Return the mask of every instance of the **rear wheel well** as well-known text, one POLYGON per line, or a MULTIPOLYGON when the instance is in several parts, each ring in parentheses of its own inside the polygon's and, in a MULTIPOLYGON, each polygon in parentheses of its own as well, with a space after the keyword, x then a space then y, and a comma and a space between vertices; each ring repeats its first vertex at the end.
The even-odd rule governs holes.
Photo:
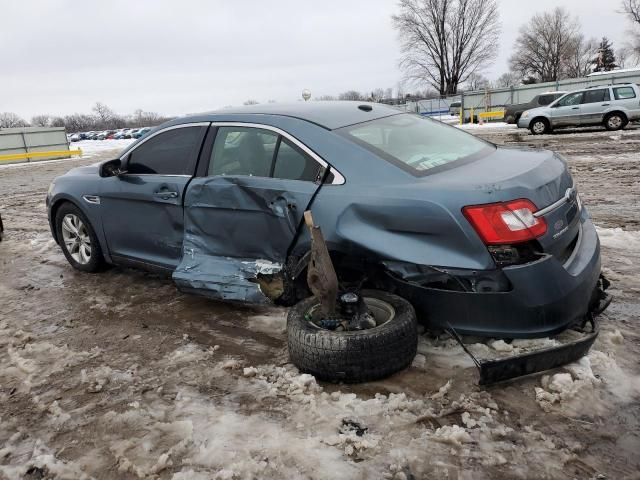
POLYGON ((628 118, 626 114, 624 112, 615 110, 617 111, 608 112, 603 119, 605 123, 612 115, 616 114, 620 116, 622 118, 625 125, 628 123, 628 118))

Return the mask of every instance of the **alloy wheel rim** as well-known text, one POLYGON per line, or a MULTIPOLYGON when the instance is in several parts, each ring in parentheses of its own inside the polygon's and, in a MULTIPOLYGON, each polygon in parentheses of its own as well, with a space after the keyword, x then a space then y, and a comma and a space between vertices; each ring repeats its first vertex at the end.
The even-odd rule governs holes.
POLYGON ((537 133, 543 133, 545 129, 545 126, 543 122, 536 122, 534 125, 534 131, 537 133))
POLYGON ((620 118, 621 117, 614 116, 610 118, 609 119, 609 123, 610 127, 614 128, 618 128, 621 124, 622 122, 620 118))
POLYGON ((92 250, 91 245, 91 240, 86 226, 80 218, 74 214, 68 214, 63 217, 61 228, 64 246, 71 257, 79 264, 84 265, 90 263, 92 250))

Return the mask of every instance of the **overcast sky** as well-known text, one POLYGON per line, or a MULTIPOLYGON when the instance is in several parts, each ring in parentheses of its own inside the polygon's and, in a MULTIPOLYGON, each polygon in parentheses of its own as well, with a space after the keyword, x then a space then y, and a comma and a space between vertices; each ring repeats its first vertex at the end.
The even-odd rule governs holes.
MULTIPOLYGON (((320 2, 279 0, 104 0, 100 1, 62 0, 3 0, 0 6, 0 111, 12 111, 26 118, 41 113, 59 115, 89 111, 96 101, 102 101, 121 114, 131 113, 138 108, 172 115, 210 110, 230 105, 238 105, 250 98, 262 101, 296 101, 305 87, 315 96, 326 94, 334 95, 349 89, 369 91, 375 88, 397 87, 402 75, 397 66, 398 42, 389 17, 397 10, 397 0, 324 0, 320 2)), ((563 5, 580 18, 586 36, 608 36, 617 48, 621 46, 628 23, 617 11, 619 0, 537 0, 533 2, 517 0, 499 0, 503 30, 498 60, 485 70, 488 78, 495 78, 508 69, 507 61, 519 27, 535 13, 563 5)))

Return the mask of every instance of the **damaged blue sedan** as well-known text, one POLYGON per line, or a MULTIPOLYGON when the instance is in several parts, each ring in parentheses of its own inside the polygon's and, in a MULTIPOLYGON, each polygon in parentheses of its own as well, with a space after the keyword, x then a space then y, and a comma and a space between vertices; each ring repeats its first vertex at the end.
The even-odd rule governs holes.
MULTIPOLYGON (((298 320, 310 327, 295 338, 328 335, 347 346, 349 335, 372 335, 394 324, 405 310, 434 330, 511 339, 548 336, 584 322, 609 304, 601 271, 598 237, 563 158, 549 151, 499 147, 450 126, 379 104, 351 102, 313 102, 284 106, 272 104, 184 117, 165 123, 128 147, 117 159, 75 169, 56 179, 49 189, 47 203, 52 235, 73 267, 86 272, 97 272, 107 263, 167 272, 180 289, 217 299, 257 303, 305 304, 298 320), (337 296, 314 314, 316 303, 303 300, 310 295, 309 267, 313 260, 313 228, 305 228, 304 212, 311 211, 335 271, 337 296)), ((403 354, 387 373, 408 365, 415 352, 415 320, 403 326, 403 354)), ((367 362, 376 361, 364 355, 348 361, 362 364, 342 369, 341 380, 370 379, 381 375, 367 371, 367 362)), ((321 374, 333 360, 305 370, 321 374)), ((396 331, 390 344, 400 343, 396 331)), ((297 346, 307 350, 319 344, 297 346)))

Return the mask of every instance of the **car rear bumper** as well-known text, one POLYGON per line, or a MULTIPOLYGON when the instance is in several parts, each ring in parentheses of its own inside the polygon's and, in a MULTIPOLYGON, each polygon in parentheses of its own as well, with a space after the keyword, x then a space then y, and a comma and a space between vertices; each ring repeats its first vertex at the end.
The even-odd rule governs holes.
POLYGON ((600 250, 598 237, 595 228, 588 218, 582 222, 582 233, 572 256, 564 265, 554 257, 549 255, 531 263, 504 268, 502 271, 513 287, 506 292, 465 292, 424 287, 391 275, 392 281, 399 294, 411 301, 418 313, 419 319, 427 323, 430 328, 453 328, 462 334, 508 338, 531 338, 552 335, 585 318, 589 311, 601 271, 600 250))

